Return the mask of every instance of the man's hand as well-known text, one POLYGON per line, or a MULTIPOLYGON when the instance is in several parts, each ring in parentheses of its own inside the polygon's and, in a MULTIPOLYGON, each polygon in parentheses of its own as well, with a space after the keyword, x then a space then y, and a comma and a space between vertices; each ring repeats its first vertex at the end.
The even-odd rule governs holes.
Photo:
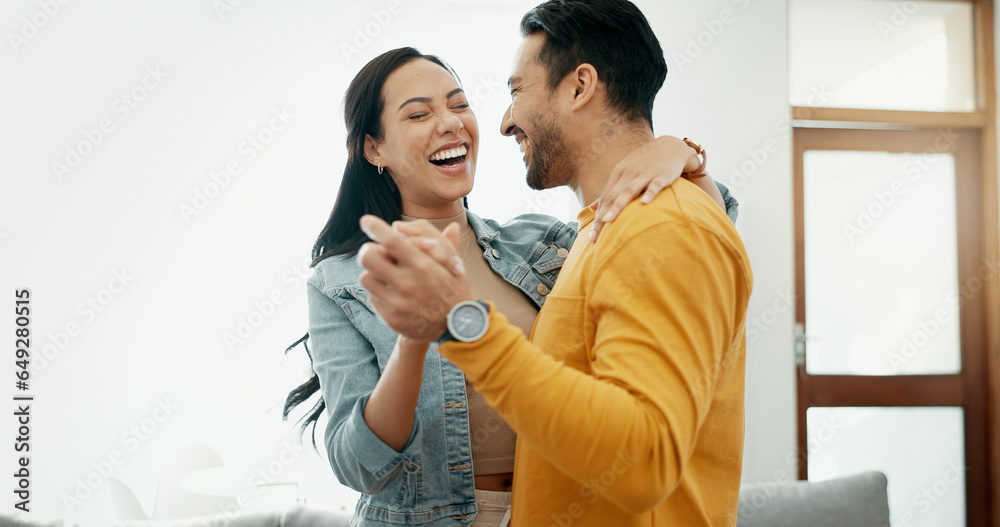
POLYGON ((447 330, 446 317, 451 308, 460 301, 476 300, 469 284, 455 246, 458 233, 457 226, 449 226, 444 235, 426 222, 398 222, 391 227, 379 218, 367 214, 360 221, 362 230, 378 243, 366 243, 359 252, 358 261, 365 269, 360 278, 361 284, 371 295, 372 303, 378 313, 394 331, 412 339, 436 342, 447 330))

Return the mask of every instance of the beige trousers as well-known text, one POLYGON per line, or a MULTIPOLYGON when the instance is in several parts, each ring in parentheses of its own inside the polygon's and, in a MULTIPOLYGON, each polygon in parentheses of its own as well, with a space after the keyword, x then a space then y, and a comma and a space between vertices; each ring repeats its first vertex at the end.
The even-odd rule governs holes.
POLYGON ((479 510, 473 527, 508 527, 510 516, 511 496, 511 492, 489 491, 476 489, 475 494, 479 506, 479 510))

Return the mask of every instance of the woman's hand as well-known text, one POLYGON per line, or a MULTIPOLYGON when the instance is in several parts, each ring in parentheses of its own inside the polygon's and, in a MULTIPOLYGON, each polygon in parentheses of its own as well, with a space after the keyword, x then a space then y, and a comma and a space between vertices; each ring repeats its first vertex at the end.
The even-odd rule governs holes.
POLYGON ((696 170, 700 165, 700 160, 695 150, 687 145, 682 139, 670 136, 663 136, 639 147, 615 166, 601 195, 591 208, 596 208, 595 222, 591 232, 590 242, 595 242, 604 225, 613 221, 629 202, 643 193, 642 203, 649 203, 659 192, 673 184, 682 173, 696 170))

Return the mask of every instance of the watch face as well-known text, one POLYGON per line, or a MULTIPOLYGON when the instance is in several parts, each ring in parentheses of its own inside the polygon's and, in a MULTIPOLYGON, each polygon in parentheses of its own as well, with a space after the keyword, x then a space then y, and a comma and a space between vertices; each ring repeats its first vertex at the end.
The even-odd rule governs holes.
POLYGON ((449 322, 450 330, 454 337, 460 340, 468 341, 475 340, 482 336, 486 332, 487 319, 483 308, 479 305, 467 304, 459 307, 454 313, 449 322))

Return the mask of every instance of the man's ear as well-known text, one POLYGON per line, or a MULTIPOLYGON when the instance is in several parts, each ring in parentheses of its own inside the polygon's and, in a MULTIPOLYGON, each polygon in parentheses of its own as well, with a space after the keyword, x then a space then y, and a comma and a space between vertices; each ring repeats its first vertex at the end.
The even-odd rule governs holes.
POLYGON ((364 154, 369 163, 375 166, 379 166, 383 160, 379 150, 379 144, 368 134, 365 135, 364 154))
POLYGON ((595 67, 588 63, 584 63, 579 65, 570 75, 573 89, 573 101, 571 106, 571 110, 578 110, 591 102, 598 90, 599 78, 595 67))

